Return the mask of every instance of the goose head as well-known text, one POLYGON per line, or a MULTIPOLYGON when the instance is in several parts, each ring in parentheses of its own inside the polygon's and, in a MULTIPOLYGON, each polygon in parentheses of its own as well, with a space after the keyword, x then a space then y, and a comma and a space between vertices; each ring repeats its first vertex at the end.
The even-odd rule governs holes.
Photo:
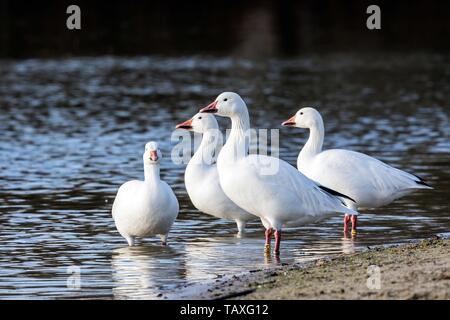
POLYGON ((214 113, 220 116, 226 117, 230 117, 241 114, 246 112, 247 108, 245 103, 241 97, 237 94, 233 92, 223 92, 215 99, 216 100, 204 108, 200 110, 200 113, 214 113))
POLYGON ((209 130, 218 130, 218 124, 216 119, 213 114, 209 113, 198 113, 190 119, 177 125, 176 124, 176 129, 183 129, 194 132, 203 134, 209 130))
POLYGON ((315 109, 311 107, 306 107, 300 109, 296 114, 287 120, 282 123, 283 126, 288 126, 308 129, 319 125, 323 121, 321 116, 319 112, 315 109))
POLYGON ((162 156, 161 152, 158 147, 157 143, 153 141, 150 141, 145 145, 145 149, 143 155, 144 164, 151 164, 151 165, 155 164, 159 164, 159 162, 162 156))

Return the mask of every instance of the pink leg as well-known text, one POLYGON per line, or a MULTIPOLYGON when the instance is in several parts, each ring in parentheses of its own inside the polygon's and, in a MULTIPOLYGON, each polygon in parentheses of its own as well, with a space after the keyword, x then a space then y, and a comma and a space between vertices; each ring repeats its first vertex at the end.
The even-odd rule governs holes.
POLYGON ((344 220, 344 233, 346 234, 348 231, 348 224, 350 221, 351 220, 350 215, 346 214, 345 213, 344 220))
POLYGON ((279 255, 280 251, 281 234, 281 230, 276 230, 275 233, 275 249, 274 251, 275 255, 279 255))
POLYGON ((273 232, 273 229, 271 228, 269 228, 265 230, 265 253, 268 254, 270 253, 271 240, 273 232))
POLYGON ((356 235, 357 231, 357 217, 356 215, 352 215, 351 218, 352 228, 352 232, 351 230, 352 235, 356 235))

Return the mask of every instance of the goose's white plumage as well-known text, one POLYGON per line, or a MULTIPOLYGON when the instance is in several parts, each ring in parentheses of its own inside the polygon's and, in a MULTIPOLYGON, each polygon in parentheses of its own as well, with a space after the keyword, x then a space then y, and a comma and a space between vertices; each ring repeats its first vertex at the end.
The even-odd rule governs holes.
POLYGON ((300 109, 292 118, 282 123, 284 125, 310 129, 309 139, 299 154, 297 162, 298 169, 309 178, 315 181, 352 198, 354 202, 345 199, 347 205, 354 209, 380 207, 388 204, 397 199, 418 189, 426 189, 430 188, 424 181, 416 176, 395 168, 363 153, 340 149, 333 149, 322 151, 324 135, 324 126, 322 117, 316 109, 309 107, 300 109))
POLYGON ((275 247, 275 253, 279 253, 279 244, 281 228, 299 226, 309 222, 317 221, 335 213, 358 214, 354 211, 344 206, 340 199, 323 190, 316 184, 287 163, 277 158, 261 155, 248 155, 248 137, 250 126, 248 111, 245 103, 237 93, 226 92, 219 95, 213 103, 201 110, 201 112, 213 112, 221 116, 232 118, 232 128, 228 139, 218 156, 217 165, 221 187, 229 198, 240 207, 253 214, 260 217, 266 228, 266 250, 270 244, 271 230, 275 229, 276 242, 275 247))
POLYGON ((160 179, 160 163, 161 155, 156 142, 150 142, 146 144, 143 156, 145 179, 144 181, 135 180, 124 183, 119 189, 113 204, 112 211, 112 215, 119 233, 125 238, 130 246, 133 246, 136 237, 142 238, 154 235, 159 235, 163 244, 166 244, 168 233, 178 214, 179 208, 178 202, 172 190, 168 184, 160 179))
POLYGON ((220 150, 222 143, 222 135, 219 129, 217 121, 212 114, 199 113, 190 119, 177 125, 176 128, 194 131, 203 135, 200 145, 187 165, 185 172, 185 183, 187 192, 194 206, 199 210, 207 214, 220 218, 235 221, 237 225, 239 234, 245 231, 246 222, 257 217, 247 212, 238 206, 227 197, 221 188, 215 159, 220 150))

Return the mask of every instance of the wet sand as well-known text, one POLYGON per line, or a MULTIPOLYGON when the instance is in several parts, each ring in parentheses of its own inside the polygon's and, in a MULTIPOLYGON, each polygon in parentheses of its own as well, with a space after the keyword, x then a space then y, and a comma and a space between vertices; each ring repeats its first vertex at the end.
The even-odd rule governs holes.
POLYGON ((436 238, 424 240, 419 243, 402 245, 386 248, 373 248, 363 252, 347 255, 341 255, 331 259, 324 259, 301 265, 289 265, 270 270, 259 270, 217 281, 215 285, 200 293, 195 294, 195 298, 210 299, 450 299, 450 240, 436 238))

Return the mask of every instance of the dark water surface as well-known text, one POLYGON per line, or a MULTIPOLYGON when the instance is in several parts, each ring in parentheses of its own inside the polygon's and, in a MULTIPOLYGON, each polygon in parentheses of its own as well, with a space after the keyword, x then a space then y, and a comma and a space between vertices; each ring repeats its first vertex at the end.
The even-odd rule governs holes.
MULTIPOLYGON (((201 214, 192 207, 185 191, 183 177, 185 165, 173 164, 169 154, 177 141, 170 141, 175 124, 187 119, 225 90, 237 91, 247 100, 254 128, 280 128, 280 155, 293 165, 307 134, 299 129, 281 128, 280 123, 302 106, 315 105, 323 113, 326 129, 325 147, 343 147, 367 153, 400 168, 424 177, 435 189, 414 194, 381 209, 364 211, 360 217, 360 231, 356 240, 342 239, 342 217, 337 216, 322 223, 285 231, 281 263, 299 262, 325 255, 361 250, 370 245, 399 243, 449 231, 450 153, 450 56, 428 54, 416 55, 389 54, 357 55, 330 54, 287 59, 256 61, 198 56, 169 58, 159 57, 120 58, 112 57, 12 61, 0 60, 0 298, 161 298, 178 286, 210 280, 222 274, 231 274, 279 263, 265 260, 263 254, 263 228, 257 223, 252 224, 246 237, 235 238, 235 224, 201 214), (174 188, 182 209, 169 237, 170 247, 160 247, 156 238, 145 240, 142 246, 130 248, 116 230, 110 212, 117 187, 127 180, 143 177, 141 156, 144 144, 150 140, 159 140, 163 152, 162 177, 174 188), (67 287, 72 266, 81 270, 81 289, 67 287)), ((223 128, 228 122, 220 119, 223 128)))

